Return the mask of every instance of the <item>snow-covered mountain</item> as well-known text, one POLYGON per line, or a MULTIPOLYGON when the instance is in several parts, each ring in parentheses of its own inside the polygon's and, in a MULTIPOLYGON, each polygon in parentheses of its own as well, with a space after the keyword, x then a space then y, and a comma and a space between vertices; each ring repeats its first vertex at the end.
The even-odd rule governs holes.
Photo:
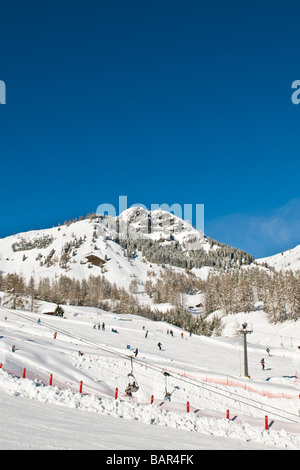
POLYGON ((27 281, 33 276, 37 280, 44 278, 56 279, 62 275, 81 280, 93 275, 103 275, 111 282, 115 282, 118 286, 127 288, 134 277, 145 282, 150 266, 153 271, 164 269, 164 265, 171 265, 181 269, 189 268, 194 270, 198 276, 206 275, 209 268, 221 268, 226 265, 249 264, 254 260, 250 255, 242 251, 214 241, 192 227, 190 223, 162 210, 149 211, 136 207, 125 210, 119 217, 104 216, 93 214, 79 221, 68 222, 49 229, 37 230, 16 234, 0 240, 0 273, 21 273, 27 281))
MULTIPOLYGON (((145 316, 107 311, 98 306, 65 304, 63 317, 45 314, 55 310, 56 300, 52 304, 39 300, 33 312, 7 309, 4 302, 0 305, 0 409, 3 420, 0 448, 68 448, 136 449, 153 447, 161 449, 238 448, 300 448, 299 425, 299 337, 297 330, 299 320, 271 324, 261 306, 248 313, 240 311, 233 315, 221 315, 222 335, 209 337, 201 334, 191 334, 188 326, 181 327, 165 320, 154 321, 145 316), (243 340, 236 332, 245 321, 254 329, 248 340, 248 361, 250 377, 243 377, 243 340), (140 389, 131 398, 125 395, 130 372, 134 373, 140 389), (267 368, 263 371, 259 363, 264 356, 267 368), (83 381, 84 393, 79 392, 79 382, 83 381), (167 389, 172 394, 170 402, 165 396, 167 389), (35 432, 28 434, 28 427, 32 428, 33 419, 35 432), (264 430, 266 414, 270 428, 264 430), (49 375, 53 373, 53 384, 49 386, 49 375), (226 410, 230 410, 230 419, 226 418, 226 410), (187 413, 187 400, 191 409, 187 413), (153 394, 153 406, 149 403, 153 394), (116 387, 119 394, 115 400, 116 387), (128 440, 129 433, 134 439, 128 440)), ((177 217, 163 211, 149 212, 139 208, 130 208, 117 218, 91 215, 84 220, 69 222, 52 228, 19 234, 0 240, 0 270, 5 275, 9 273, 23 274, 28 282, 32 274, 37 280, 42 278, 57 279, 62 275, 83 281, 91 275, 100 275, 119 286, 129 289, 133 278, 143 282, 149 277, 149 271, 159 273, 171 265, 174 272, 184 272, 187 267, 198 276, 205 276, 210 269, 243 264, 247 267, 252 259, 249 254, 211 240, 177 217)), ((198 293, 190 296, 189 305, 199 304, 198 293)))
POLYGON ((294 271, 300 270, 300 245, 297 245, 295 248, 287 250, 278 254, 268 257, 258 259, 256 263, 262 264, 266 264, 270 267, 272 267, 277 271, 285 271, 289 270, 294 271))

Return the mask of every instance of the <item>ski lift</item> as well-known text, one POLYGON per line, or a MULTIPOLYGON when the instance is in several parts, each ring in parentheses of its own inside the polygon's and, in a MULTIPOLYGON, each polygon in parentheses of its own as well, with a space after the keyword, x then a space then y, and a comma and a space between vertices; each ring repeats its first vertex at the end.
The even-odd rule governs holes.
POLYGON ((171 401, 171 392, 170 394, 167 390, 167 377, 171 376, 170 375, 167 371, 164 371, 163 374, 165 377, 165 394, 164 398, 169 401, 171 401))
POLYGON ((133 374, 131 373, 129 374, 128 375, 128 385, 125 390, 126 393, 129 394, 136 392, 139 390, 139 387, 135 378, 133 374))
POLYGON ((125 390, 125 393, 130 396, 132 396, 132 393, 134 393, 138 391, 139 389, 139 387, 135 377, 133 373, 132 357, 131 359, 131 372, 127 375, 128 379, 128 385, 125 390))

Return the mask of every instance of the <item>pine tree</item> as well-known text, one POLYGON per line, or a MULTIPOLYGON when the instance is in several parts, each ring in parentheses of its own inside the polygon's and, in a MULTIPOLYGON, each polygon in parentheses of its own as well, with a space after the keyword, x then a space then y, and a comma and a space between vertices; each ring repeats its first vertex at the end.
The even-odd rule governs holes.
POLYGON ((33 276, 31 276, 27 287, 26 292, 30 299, 30 310, 32 313, 35 309, 36 305, 36 297, 35 280, 33 276))
POLYGON ((224 274, 226 275, 222 278, 220 292, 220 306, 223 311, 224 311, 225 315, 234 313, 234 291, 233 280, 231 274, 224 274))
POLYGON ((300 318, 300 278, 298 272, 296 276, 292 271, 286 273, 286 289, 287 301, 289 308, 289 318, 296 321, 300 318))
POLYGON ((238 311, 246 312, 246 313, 251 311, 254 310, 254 294, 253 289, 248 279, 244 275, 240 280, 238 284, 236 292, 237 308, 238 311))
POLYGON ((8 273, 4 281, 4 286, 6 294, 8 292, 7 301, 11 306, 11 308, 16 309, 21 309, 25 307, 25 302, 26 286, 25 281, 23 276, 13 273, 14 274, 8 273))

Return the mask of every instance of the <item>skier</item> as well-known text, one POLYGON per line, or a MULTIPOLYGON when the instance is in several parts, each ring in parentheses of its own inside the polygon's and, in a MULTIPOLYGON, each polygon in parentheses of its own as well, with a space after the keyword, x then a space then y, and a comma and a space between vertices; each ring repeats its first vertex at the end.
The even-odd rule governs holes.
POLYGON ((15 345, 13 345, 12 348, 12 352, 15 352, 15 345))
POLYGON ((105 328, 105 323, 103 321, 102 325, 102 329, 104 332, 105 328))
POLYGON ((263 357, 261 360, 262 371, 263 370, 265 370, 265 362, 263 357))
POLYGON ((55 340, 57 336, 57 332, 55 332, 53 336, 53 337, 55 340))
POLYGON ((136 348, 135 352, 134 350, 135 358, 138 354, 138 349, 136 348))
POLYGON ((147 338, 148 334, 148 329, 145 334, 145 338, 147 338))
POLYGON ((158 346, 160 351, 162 348, 161 347, 162 345, 159 341, 158 346))

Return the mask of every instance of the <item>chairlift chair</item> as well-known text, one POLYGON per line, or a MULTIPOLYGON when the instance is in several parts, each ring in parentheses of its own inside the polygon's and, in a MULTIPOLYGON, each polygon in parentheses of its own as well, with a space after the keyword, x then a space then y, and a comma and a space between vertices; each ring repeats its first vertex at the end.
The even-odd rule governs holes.
POLYGON ((136 379, 133 373, 133 369, 132 358, 131 359, 131 372, 127 375, 128 379, 128 385, 125 390, 125 393, 129 395, 138 391, 139 389, 139 387, 136 379))
POLYGON ((170 375, 167 371, 164 371, 163 374, 165 377, 165 397, 164 395, 165 400, 171 401, 171 392, 170 394, 167 390, 167 377, 171 376, 170 375))
POLYGON ((139 387, 135 378, 133 374, 131 373, 129 373, 127 377, 128 377, 128 385, 125 390, 126 393, 133 393, 138 391, 139 389, 139 387))

